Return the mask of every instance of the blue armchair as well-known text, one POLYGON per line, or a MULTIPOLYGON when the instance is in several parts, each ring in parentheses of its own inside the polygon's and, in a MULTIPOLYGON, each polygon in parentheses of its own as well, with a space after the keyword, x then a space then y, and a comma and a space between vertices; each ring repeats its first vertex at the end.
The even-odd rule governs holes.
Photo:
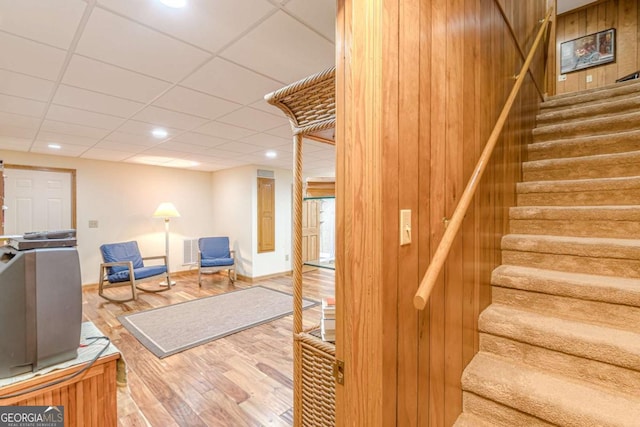
POLYGON ((201 279, 202 272, 216 272, 224 270, 228 270, 228 278, 232 284, 236 279, 235 258, 234 251, 230 249, 228 237, 206 237, 198 239, 198 245, 199 249, 198 256, 198 282, 200 287, 202 286, 201 279), (233 269, 233 275, 230 273, 233 269))
POLYGON ((130 241, 121 243, 105 244, 100 246, 103 262, 100 266, 100 271, 98 292, 101 297, 113 302, 125 302, 137 299, 137 289, 147 292, 162 292, 170 289, 171 285, 166 256, 142 257, 136 241, 130 241), (131 292, 130 297, 120 298, 113 297, 105 294, 103 290, 119 286, 130 286, 131 292), (138 286, 140 282, 151 280, 157 280, 161 277, 166 285, 161 285, 151 288, 138 286), (164 264, 147 266, 143 263, 147 260, 162 260, 164 264))

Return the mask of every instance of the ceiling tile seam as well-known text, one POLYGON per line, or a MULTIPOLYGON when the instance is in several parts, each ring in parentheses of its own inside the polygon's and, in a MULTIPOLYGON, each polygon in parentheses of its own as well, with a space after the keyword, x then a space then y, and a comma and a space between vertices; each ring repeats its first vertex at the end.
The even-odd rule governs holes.
MULTIPOLYGON (((122 127, 127 121, 132 120, 133 117, 149 106, 153 105, 153 103, 198 71, 203 67, 210 62, 225 49, 232 45, 252 31, 260 24, 270 17, 277 13, 279 9, 274 9, 274 10, 266 14, 246 30, 239 34, 225 45, 224 45, 209 58, 205 60, 193 69, 187 75, 175 82, 169 82, 170 86, 161 92, 149 101, 142 107, 131 115, 122 123, 98 141, 94 146, 103 141, 116 131, 122 127)), ((170 140, 175 137, 191 131, 199 127, 204 126, 216 120, 217 119, 213 119, 208 122, 202 124, 198 126, 187 130, 172 137, 166 140, 170 140)), ((230 114, 244 107, 245 106, 241 106, 229 113, 230 114)), ((126 18, 131 21, 137 23, 137 21, 126 18)))
POLYGON ((95 5, 96 0, 87 0, 87 5, 79 22, 75 32, 74 36, 70 45, 66 52, 65 57, 52 91, 47 102, 41 119, 33 139, 30 145, 28 152, 31 152, 40 133, 43 124, 48 114, 51 103, 57 92, 59 86, 66 71, 84 30, 87 24, 95 5))
MULTIPOLYGON (((0 91, 0 95, 6 96, 8 97, 20 99, 28 101, 38 102, 39 103, 46 104, 47 101, 43 101, 42 99, 32 98, 20 95, 12 94, 0 91)), ((40 115, 36 117, 40 118, 40 115)))
POLYGON ((280 4, 276 1, 268 1, 281 10, 286 14, 295 20, 333 45, 335 45, 334 41, 328 38, 308 24, 305 20, 296 15, 285 7, 288 2, 280 4))
POLYGON ((190 46, 191 47, 210 55, 215 54, 212 51, 201 47, 190 42, 179 38, 169 33, 163 31, 150 25, 123 14, 122 13, 109 8, 99 3, 96 7, 120 17, 126 20, 134 23, 152 31, 156 33, 161 34, 176 41, 190 46))
MULTIPOLYGON (((44 42, 27 37, 1 29, 0 28, 0 33, 2 33, 10 35, 20 39, 29 41, 37 44, 55 49, 61 51, 66 52, 68 49, 63 48, 44 42)), ((43 77, 38 77, 41 78, 43 77)), ((49 79, 44 79, 47 80, 49 79)))
POLYGON ((0 70, 19 75, 33 78, 46 81, 47 82, 51 83, 55 83, 55 80, 48 79, 44 77, 37 76, 26 73, 22 71, 12 70, 7 68, 1 67, 0 66, 0 70))

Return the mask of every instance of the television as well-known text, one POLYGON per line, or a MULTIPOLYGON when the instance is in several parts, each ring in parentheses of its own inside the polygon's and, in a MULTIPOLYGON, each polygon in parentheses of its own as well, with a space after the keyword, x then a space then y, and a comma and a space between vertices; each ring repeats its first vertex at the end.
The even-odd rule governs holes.
POLYGON ((76 358, 79 345, 82 319, 82 301, 79 257, 75 247, 46 247, 23 250, 17 250, 10 246, 2 246, 0 250, 0 378, 10 377, 31 371, 35 371, 76 358))

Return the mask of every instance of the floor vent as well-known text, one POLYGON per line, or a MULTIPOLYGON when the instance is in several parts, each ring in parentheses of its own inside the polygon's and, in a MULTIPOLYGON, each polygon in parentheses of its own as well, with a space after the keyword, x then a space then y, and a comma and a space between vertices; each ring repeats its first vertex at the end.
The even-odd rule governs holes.
POLYGON ((184 242, 183 260, 183 265, 189 265, 197 263, 198 255, 198 239, 185 239, 184 242))

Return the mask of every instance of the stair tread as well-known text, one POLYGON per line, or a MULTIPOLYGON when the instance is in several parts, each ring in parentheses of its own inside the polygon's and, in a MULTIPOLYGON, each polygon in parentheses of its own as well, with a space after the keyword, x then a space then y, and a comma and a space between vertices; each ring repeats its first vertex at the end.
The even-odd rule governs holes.
POLYGON ((568 130, 583 130, 590 127, 603 130, 600 134, 608 132, 612 124, 617 123, 631 124, 635 123, 640 125, 640 112, 634 111, 636 112, 626 112, 622 114, 618 114, 612 117, 597 117, 585 118, 579 121, 574 121, 566 123, 560 123, 542 124, 536 127, 533 131, 533 135, 547 134, 552 133, 561 133, 568 130))
POLYGON ((597 98, 599 93, 601 98, 608 98, 613 93, 628 92, 632 92, 636 90, 640 90, 640 81, 632 80, 631 81, 614 83, 596 88, 588 89, 576 92, 572 92, 548 96, 541 104, 541 106, 547 107, 560 100, 572 100, 574 103, 577 100, 583 99, 587 100, 597 98))
POLYGON ((559 425, 635 426, 640 418, 640 401, 630 396, 622 395, 607 391, 576 380, 570 379, 506 360, 499 357, 479 352, 466 368, 463 375, 463 389, 537 417, 559 425))
POLYGON ((640 370, 640 334, 634 331, 599 325, 547 315, 494 303, 482 312, 479 318, 479 331, 511 339, 517 341, 613 365, 636 370, 640 370))
POLYGON ((613 259, 640 259, 640 239, 625 239, 605 237, 584 237, 548 235, 512 234, 508 234, 502 237, 502 250, 558 254, 575 255, 589 257, 599 257, 613 259))
MULTIPOLYGON (((529 161, 523 163, 523 170, 529 170, 546 169, 556 167, 569 167, 577 165, 592 164, 618 164, 630 163, 632 164, 640 162, 640 151, 630 151, 632 152, 612 153, 601 154, 573 157, 549 159, 529 161)), ((637 173, 640 177, 640 166, 637 173)))
POLYGON ((580 104, 575 104, 568 108, 554 109, 547 109, 537 115, 537 122, 563 121, 582 120, 585 116, 598 117, 609 117, 639 106, 640 104, 640 92, 634 92, 631 94, 580 104))
POLYGON ((570 192, 583 191, 592 192, 604 190, 622 190, 636 188, 640 188, 640 176, 634 176, 630 177, 602 178, 594 178, 567 180, 537 181, 523 182, 517 183, 517 193, 524 193, 559 192, 570 192))
POLYGON ((553 220, 560 219, 601 220, 605 219, 613 221, 640 221, 640 205, 603 205, 599 206, 525 206, 511 207, 509 213, 510 219, 533 219, 531 218, 553 220))
MULTIPOLYGON (((543 153, 546 151, 553 151, 563 147, 563 156, 566 156, 566 152, 570 149, 577 153, 576 156, 582 156, 586 153, 591 154, 595 152, 600 154, 603 147, 616 153, 621 147, 626 152, 628 146, 639 148, 640 130, 628 130, 611 134, 599 135, 590 135, 571 138, 567 139, 563 138, 539 142, 534 142, 528 145, 528 149, 529 153, 543 153), (620 143, 626 141, 626 146, 620 143)), ((559 157, 563 159, 569 157, 559 157)))
POLYGON ((492 285, 563 296, 578 298, 586 300, 628 305, 640 307, 640 279, 609 276, 541 269, 537 268, 502 264, 492 272, 492 285))

